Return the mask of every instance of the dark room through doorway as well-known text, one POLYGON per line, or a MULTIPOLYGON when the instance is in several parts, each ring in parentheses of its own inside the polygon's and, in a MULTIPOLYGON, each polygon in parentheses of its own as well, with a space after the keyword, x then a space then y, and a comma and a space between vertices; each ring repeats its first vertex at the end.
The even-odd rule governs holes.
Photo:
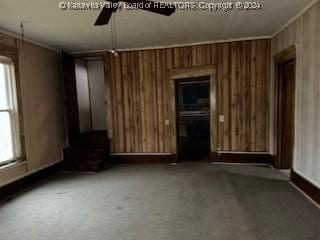
POLYGON ((209 81, 211 76, 206 76, 204 77, 199 77, 184 79, 180 79, 176 81, 176 92, 177 114, 176 112, 177 120, 177 140, 179 161, 210 161, 210 103, 209 99, 210 85, 209 81))

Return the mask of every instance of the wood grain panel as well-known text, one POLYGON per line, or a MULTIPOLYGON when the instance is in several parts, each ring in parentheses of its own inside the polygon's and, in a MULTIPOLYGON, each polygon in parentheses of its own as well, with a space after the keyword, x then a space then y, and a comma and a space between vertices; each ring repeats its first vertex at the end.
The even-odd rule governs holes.
POLYGON ((175 116, 172 112, 175 107, 171 105, 175 94, 170 83, 169 71, 173 69, 186 69, 209 66, 215 67, 217 73, 214 80, 214 84, 217 89, 212 89, 211 94, 218 94, 212 99, 216 99, 217 119, 219 115, 224 115, 224 122, 216 122, 217 128, 212 128, 216 136, 214 149, 225 151, 269 151, 269 103, 268 84, 270 68, 270 40, 257 40, 239 42, 212 44, 175 48, 125 52, 121 52, 119 57, 107 56, 106 70, 107 82, 110 88, 112 104, 112 117, 106 117, 114 122, 108 125, 113 126, 112 153, 173 153, 176 139, 175 134, 175 116))

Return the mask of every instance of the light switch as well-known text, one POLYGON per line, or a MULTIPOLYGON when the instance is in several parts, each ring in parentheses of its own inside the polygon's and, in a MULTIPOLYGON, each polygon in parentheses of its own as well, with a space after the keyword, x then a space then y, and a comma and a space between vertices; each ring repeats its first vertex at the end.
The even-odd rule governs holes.
POLYGON ((170 125, 170 121, 167 119, 165 119, 165 126, 169 126, 170 125))
POLYGON ((224 115, 219 115, 219 121, 220 123, 224 123, 224 115))

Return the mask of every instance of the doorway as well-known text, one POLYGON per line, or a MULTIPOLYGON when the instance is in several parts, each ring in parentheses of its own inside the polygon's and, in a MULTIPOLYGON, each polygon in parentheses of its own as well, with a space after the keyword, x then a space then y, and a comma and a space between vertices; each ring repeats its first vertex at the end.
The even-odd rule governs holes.
POLYGON ((276 167, 282 169, 291 169, 293 166, 294 133, 295 102, 295 70, 296 66, 295 61, 295 53, 294 49, 279 56, 276 62, 276 97, 277 95, 276 110, 276 167))
POLYGON ((75 59, 75 71, 76 91, 78 107, 79 117, 80 133, 91 131, 106 131, 106 123, 105 118, 106 114, 105 109, 105 84, 104 67, 104 63, 103 58, 97 56, 95 57, 84 57, 75 59))
POLYGON ((210 76, 205 76, 203 77, 196 77, 176 80, 176 105, 177 133, 177 142, 179 161, 210 161, 210 92, 210 76))

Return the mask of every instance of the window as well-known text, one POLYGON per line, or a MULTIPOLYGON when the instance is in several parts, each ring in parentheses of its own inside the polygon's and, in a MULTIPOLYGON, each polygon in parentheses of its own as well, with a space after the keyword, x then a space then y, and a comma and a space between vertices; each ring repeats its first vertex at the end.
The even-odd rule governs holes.
POLYGON ((15 77, 14 65, 11 59, 4 57, 0 56, 0 166, 7 163, 20 159, 20 143, 19 120, 17 102, 16 90, 15 77))

